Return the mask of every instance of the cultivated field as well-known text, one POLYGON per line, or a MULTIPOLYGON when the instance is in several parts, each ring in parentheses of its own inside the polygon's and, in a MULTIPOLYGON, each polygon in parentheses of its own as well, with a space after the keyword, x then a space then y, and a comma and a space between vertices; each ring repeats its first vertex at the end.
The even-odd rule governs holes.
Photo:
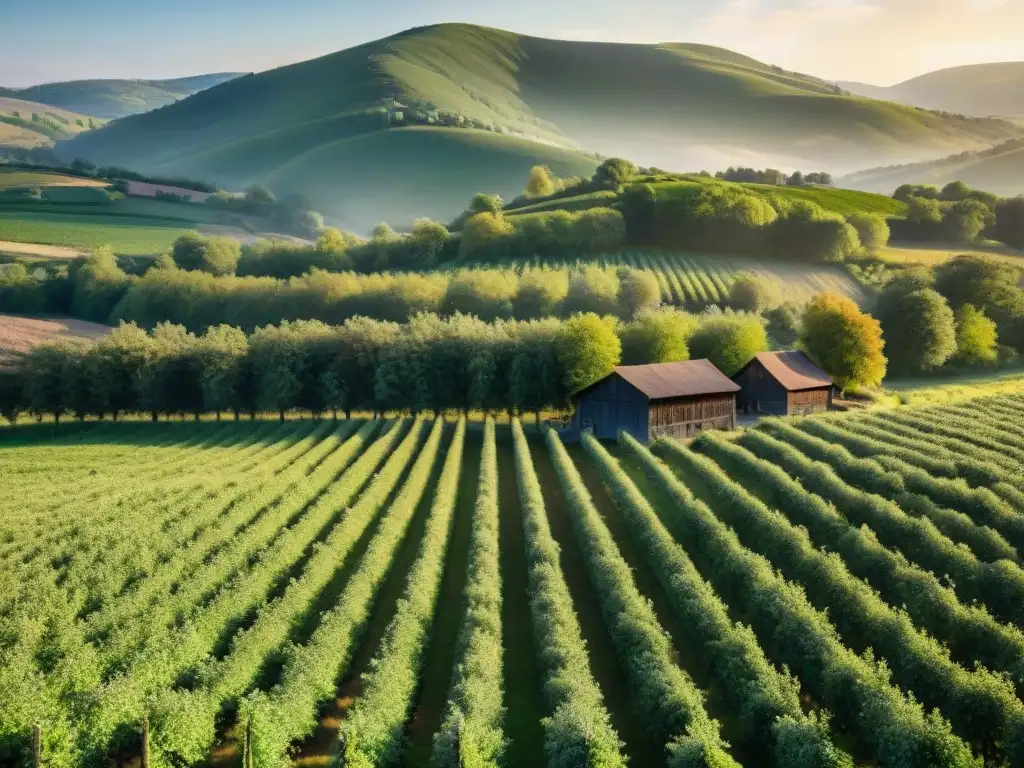
POLYGON ((350 766, 494 765, 503 749, 506 767, 583 765, 915 766, 1020 765, 1024 759, 1024 577, 1019 554, 1024 543, 1024 397, 1005 395, 953 406, 766 422, 734 439, 708 434, 688 447, 672 442, 567 445, 513 421, 511 427, 434 421, 97 423, 17 427, 0 433, 0 763, 28 766, 35 723, 40 724, 43 765, 75 766, 140 755, 144 731, 150 758, 158 765, 236 764, 245 751, 256 766, 325 764, 332 753, 350 766))
POLYGON ((520 271, 531 266, 575 267, 595 264, 607 267, 627 266, 653 273, 659 282, 662 303, 695 310, 711 305, 728 304, 729 288, 739 273, 752 272, 776 279, 780 284, 786 301, 804 302, 820 292, 838 292, 861 302, 865 297, 862 287, 841 266, 800 264, 774 261, 759 261, 750 257, 698 255, 654 250, 628 250, 615 253, 573 260, 534 259, 529 261, 519 260, 512 265, 520 271))
POLYGON ((136 256, 157 254, 169 249, 178 237, 193 228, 184 223, 177 223, 163 219, 151 218, 15 211, 5 209, 0 211, 0 240, 63 246, 91 250, 108 244, 117 254, 136 256))
POLYGON ((31 318, 0 314, 0 367, 14 355, 25 352, 36 345, 59 337, 87 341, 96 340, 110 331, 110 327, 90 322, 66 318, 31 318))
POLYGON ((43 172, 0 167, 0 190, 13 188, 50 187, 62 186, 79 187, 105 187, 109 185, 105 182, 97 180, 66 175, 54 172, 43 172))

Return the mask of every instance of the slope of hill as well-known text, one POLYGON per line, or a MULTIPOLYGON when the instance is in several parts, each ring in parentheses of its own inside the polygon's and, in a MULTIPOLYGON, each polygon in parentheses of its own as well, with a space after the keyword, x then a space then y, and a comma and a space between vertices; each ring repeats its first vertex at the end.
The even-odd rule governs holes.
MULTIPOLYGON (((368 223, 346 214, 346 205, 363 205, 362 170, 349 175, 352 159, 341 142, 410 123, 472 126, 535 142, 529 153, 520 141, 512 154, 542 161, 552 145, 626 156, 642 164, 676 168, 724 165, 728 161, 852 170, 882 158, 899 163, 989 145, 1024 133, 1020 127, 1001 121, 954 118, 900 105, 838 95, 833 85, 805 75, 787 72, 722 49, 693 45, 628 45, 544 40, 476 26, 450 24, 416 29, 321 58, 237 79, 148 114, 125 118, 91 136, 75 140, 65 153, 150 171, 211 178, 230 186, 275 180, 278 192, 307 191, 307 177, 332 180, 329 189, 317 181, 320 208, 359 229, 368 223)), ((419 198, 443 196, 459 203, 446 211, 452 216, 474 191, 494 191, 480 185, 495 175, 452 151, 439 173, 384 155, 374 172, 403 180, 402 195, 419 198)), ((464 138, 453 138, 462 148, 475 146, 464 138)), ((365 140, 406 143, 405 138, 365 140)), ((569 165, 585 166, 582 154, 569 165)))
POLYGON ((84 115, 48 105, 0 94, 0 146, 25 148, 46 147, 53 146, 56 141, 71 138, 103 122, 84 115))
POLYGON ((932 72, 889 87, 882 87, 853 82, 839 82, 842 88, 858 95, 908 104, 924 108, 976 116, 1024 117, 1024 62, 1005 62, 955 67, 932 72))
POLYGON ((216 73, 168 80, 84 80, 43 84, 22 89, 3 89, 8 95, 106 119, 114 119, 155 109, 240 76, 242 73, 216 73))
POLYGON ((985 151, 963 153, 928 162, 868 169, 853 173, 837 180, 838 184, 858 189, 886 193, 891 193, 896 187, 906 183, 918 183, 942 185, 952 181, 960 180, 973 187, 1008 196, 1024 194, 1024 140, 1011 140, 985 151))

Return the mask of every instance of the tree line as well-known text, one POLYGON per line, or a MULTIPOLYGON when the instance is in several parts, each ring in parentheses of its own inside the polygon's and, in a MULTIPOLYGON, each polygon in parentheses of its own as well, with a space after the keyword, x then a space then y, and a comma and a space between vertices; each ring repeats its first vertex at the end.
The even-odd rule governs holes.
POLYGON ((788 175, 779 170, 770 168, 762 170, 746 167, 730 167, 725 171, 716 172, 715 178, 727 181, 745 183, 754 183, 778 186, 799 186, 810 185, 833 186, 833 177, 828 172, 812 172, 805 174, 798 170, 788 175))
POLYGON ((953 181, 941 188, 930 185, 905 184, 896 189, 892 197, 907 203, 908 209, 904 219, 892 221, 893 235, 903 240, 969 244, 982 239, 993 239, 1015 248, 1024 248, 1024 196, 1002 198, 986 191, 973 189, 960 181, 953 181))
POLYGON ((126 414, 170 415, 283 413, 296 409, 316 414, 361 411, 434 411, 481 409, 492 411, 527 412, 566 408, 573 393, 608 374, 619 363, 665 362, 707 355, 730 374, 768 345, 762 318, 752 314, 715 312, 697 317, 672 309, 643 310, 630 322, 583 312, 563 321, 554 318, 527 321, 501 320, 490 323, 460 313, 447 318, 420 313, 405 325, 359 317, 334 326, 317 321, 295 321, 262 327, 248 335, 236 327, 217 325, 195 335, 182 326, 163 323, 149 332, 133 324, 123 324, 93 345, 62 339, 36 346, 0 374, 0 409, 11 421, 21 414, 113 418, 126 414))

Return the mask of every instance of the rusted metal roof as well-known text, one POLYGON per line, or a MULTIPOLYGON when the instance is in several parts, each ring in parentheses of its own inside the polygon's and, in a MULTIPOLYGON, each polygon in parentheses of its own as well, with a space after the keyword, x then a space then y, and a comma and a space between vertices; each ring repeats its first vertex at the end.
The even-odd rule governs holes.
POLYGON ((799 350, 776 352, 762 352, 757 354, 755 358, 768 372, 776 380, 788 391, 797 391, 820 388, 833 385, 833 380, 828 374, 812 362, 804 352, 799 350))
POLYGON ((616 367, 615 372, 651 400, 704 395, 733 393, 739 391, 740 387, 727 377, 708 360, 703 359, 668 363, 616 367))

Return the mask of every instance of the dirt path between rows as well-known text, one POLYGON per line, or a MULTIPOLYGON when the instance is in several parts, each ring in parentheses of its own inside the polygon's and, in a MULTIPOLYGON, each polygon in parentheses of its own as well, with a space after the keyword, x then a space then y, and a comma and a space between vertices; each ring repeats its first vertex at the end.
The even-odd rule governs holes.
POLYGON ((22 255, 37 256, 49 258, 64 258, 71 259, 88 254, 88 250, 72 247, 0 240, 0 252, 22 255))

